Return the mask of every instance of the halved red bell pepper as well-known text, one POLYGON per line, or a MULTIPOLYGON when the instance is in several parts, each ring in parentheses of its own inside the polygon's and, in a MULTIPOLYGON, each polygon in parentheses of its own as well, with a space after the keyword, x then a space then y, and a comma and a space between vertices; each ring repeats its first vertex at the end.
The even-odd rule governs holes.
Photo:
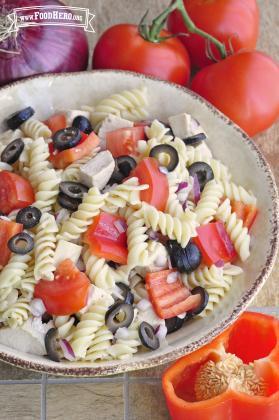
POLYGON ((197 307, 200 303, 200 295, 192 295, 188 288, 184 285, 178 275, 176 281, 172 282, 169 282, 168 277, 171 273, 176 273, 176 271, 171 269, 172 270, 165 270, 158 272, 148 272, 145 279, 146 283, 146 288, 155 311, 158 316, 163 319, 168 319, 189 311, 197 307))
POLYGON ((197 236, 193 238, 193 240, 200 250, 202 254, 202 259, 204 264, 210 266, 219 262, 219 261, 228 262, 232 262, 237 256, 236 251, 227 233, 223 222, 219 221, 199 226, 196 230, 197 232, 197 236))
POLYGON ((258 212, 258 210, 256 206, 252 204, 244 204, 244 203, 240 201, 232 200, 231 203, 232 208, 232 212, 236 213, 238 218, 243 220, 243 226, 248 228, 248 230, 250 230, 257 216, 258 212))
POLYGON ((8 262, 11 255, 11 252, 7 245, 8 241, 15 235, 23 231, 23 225, 11 221, 0 219, 0 242, 1 246, 0 259, 0 266, 4 267, 8 262))
POLYGON ((141 200, 146 202, 161 211, 164 211, 166 206, 169 195, 169 186, 167 178, 165 174, 161 173, 159 169, 159 165, 156 159, 148 157, 143 159, 131 173, 130 176, 139 178, 139 184, 148 184, 149 188, 140 192, 140 196, 141 200))
POLYGON ((49 159, 52 163, 55 168, 60 169, 65 169, 69 165, 77 160, 89 155, 92 151, 94 149, 98 146, 100 141, 97 135, 93 132, 88 135, 83 133, 82 132, 82 137, 80 141, 77 146, 59 152, 54 150, 53 143, 49 143, 49 149, 50 155, 49 159))
POLYGON ((209 344, 194 352, 181 358, 166 370, 162 378, 163 389, 172 420, 249 420, 274 420, 279 418, 279 321, 272 317, 258 313, 246 312, 229 328, 209 344), (212 398, 201 401, 196 400, 194 387, 198 370, 205 363, 210 360, 217 362, 221 357, 221 352, 224 348, 227 353, 234 354, 247 364, 254 361, 256 375, 261 377, 266 385, 266 396, 256 396, 250 395, 230 389, 212 398))
POLYGON ((93 255, 121 264, 126 264, 128 255, 126 228, 127 230, 125 219, 121 217, 102 212, 97 216, 95 217, 84 236, 84 242, 88 244, 93 255))
POLYGON ((144 126, 134 126, 136 127, 122 128, 106 133, 106 143, 107 149, 111 152, 114 157, 118 157, 124 155, 137 155, 137 141, 145 139, 145 133, 144 126))

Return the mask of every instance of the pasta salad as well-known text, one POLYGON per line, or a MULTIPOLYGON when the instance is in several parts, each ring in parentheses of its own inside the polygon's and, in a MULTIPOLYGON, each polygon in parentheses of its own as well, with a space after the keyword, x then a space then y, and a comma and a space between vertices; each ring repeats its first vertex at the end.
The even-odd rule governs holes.
POLYGON ((114 94, 93 106, 58 112, 43 121, 36 120, 32 106, 23 109, 6 118, 7 130, 0 136, 0 233, 2 250, 0 257, 0 342, 20 350, 47 356, 57 362, 61 360, 96 362, 129 358, 139 351, 154 350, 166 344, 168 336, 196 317, 205 317, 218 307, 242 271, 237 261, 245 262, 250 256, 250 231, 258 212, 256 199, 251 191, 233 182, 229 169, 213 156, 207 144, 207 134, 196 119, 187 113, 170 116, 168 121, 148 120, 148 93, 145 87, 114 94))

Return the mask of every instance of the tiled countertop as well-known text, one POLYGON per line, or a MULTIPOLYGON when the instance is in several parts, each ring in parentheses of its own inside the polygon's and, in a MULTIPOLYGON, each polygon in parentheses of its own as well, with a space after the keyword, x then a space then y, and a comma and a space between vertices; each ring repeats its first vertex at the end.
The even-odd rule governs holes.
MULTIPOLYGON (((19 369, 0 362, 0 420, 65 420, 161 420, 169 418, 162 393, 160 377, 166 366, 107 378, 58 378, 19 369)), ((138 22, 144 11, 150 8, 150 16, 155 16, 170 1, 166 0, 70 0, 66 3, 81 7, 89 7, 96 15, 95 26, 98 32, 90 38, 91 46, 95 43, 98 35, 109 25, 120 22, 138 22)), ((261 32, 259 48, 269 53, 275 58, 279 59, 279 27, 278 23, 279 7, 279 0, 258 0, 261 11, 261 32)), ((255 139, 270 163, 276 176, 279 186, 279 123, 255 139)), ((279 305, 278 283, 279 279, 279 258, 273 272, 266 284, 253 303, 261 307, 279 305)), ((279 316, 279 309, 261 308, 262 311, 279 316)))

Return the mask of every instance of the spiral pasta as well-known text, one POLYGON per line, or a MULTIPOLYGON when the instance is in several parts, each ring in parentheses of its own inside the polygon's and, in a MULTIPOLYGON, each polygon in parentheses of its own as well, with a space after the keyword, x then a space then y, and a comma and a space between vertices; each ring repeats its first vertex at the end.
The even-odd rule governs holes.
POLYGON ((74 329, 75 318, 71 316, 67 315, 65 316, 55 316, 54 319, 54 324, 57 329, 58 335, 59 338, 64 339, 70 340, 72 337, 74 329))
POLYGON ((48 160, 49 155, 48 146, 42 137, 40 137, 33 141, 30 147, 30 160, 29 179, 32 185, 36 190, 34 206, 38 208, 43 212, 47 212, 51 210, 57 198, 59 191, 60 178, 55 170, 50 168, 48 160))
POLYGON ((141 204, 140 196, 140 192, 149 188, 149 185, 143 184, 145 185, 139 185, 138 178, 134 177, 129 179, 118 185, 109 191, 105 199, 105 203, 101 210, 111 213, 116 213, 120 208, 124 208, 128 205, 137 206, 141 204))
POLYGON ((87 351, 84 359, 91 362, 105 360, 109 360, 112 358, 109 354, 109 350, 111 346, 111 343, 113 339, 113 335, 109 329, 105 326, 102 326, 96 333, 95 337, 93 338, 87 351))
POLYGON ((41 279, 50 280, 54 280, 54 272, 56 268, 54 262, 54 257, 57 239, 58 226, 57 225, 54 216, 48 213, 44 213, 41 218, 40 222, 37 226, 36 230, 35 239, 34 253, 35 257, 34 276, 36 281, 41 279))
POLYGON ((223 188, 225 197, 229 198, 230 200, 234 200, 243 202, 245 204, 250 205, 256 205, 257 200, 255 196, 251 193, 246 190, 243 187, 236 184, 232 182, 227 182, 223 180, 222 183, 223 188))
POLYGON ((220 206, 217 211, 215 216, 217 220, 220 220, 224 222, 227 231, 241 260, 245 262, 250 255, 250 236, 247 227, 243 227, 243 220, 237 218, 236 213, 232 213, 231 210, 230 200, 226 199, 220 206))
POLYGON ((85 164, 95 156, 100 151, 100 147, 97 147, 88 155, 78 160, 66 167, 62 174, 62 181, 72 181, 77 182, 79 181, 80 173, 80 167, 85 164))
POLYGON ((18 297, 18 292, 17 290, 12 288, 13 287, 8 287, 0 289, 0 313, 6 310, 11 304, 15 303, 18 297))
POLYGON ((28 268, 28 265, 32 258, 31 256, 27 254, 25 255, 13 254, 8 263, 3 269, 0 274, 0 289, 4 288, 11 287, 15 288, 20 286, 21 281, 25 274, 28 268))
POLYGON ((132 267, 139 266, 145 266, 148 262, 148 246, 147 242, 148 236, 146 233, 148 228, 145 224, 144 220, 141 213, 137 215, 135 213, 131 213, 127 219, 127 234, 128 256, 128 265, 132 267))
POLYGON ((70 218, 62 223, 62 227, 58 236, 58 239, 63 239, 67 241, 77 241, 83 233, 87 230, 88 226, 92 223, 93 218, 99 214, 100 210, 104 205, 106 194, 102 195, 97 187, 92 187, 84 197, 81 204, 78 206, 78 210, 72 214, 70 218))
POLYGON ((21 280, 20 285, 20 290, 23 296, 27 299, 32 299, 36 282, 34 274, 35 259, 34 256, 32 256, 27 269, 21 280))
POLYGON ((201 197, 195 209, 195 213, 197 217, 198 224, 205 224, 210 222, 214 217, 218 208, 220 202, 223 195, 223 189, 221 185, 214 180, 212 180, 206 184, 202 193, 201 192, 201 197))
POLYGON ((184 214, 183 220, 178 218, 162 212, 157 210, 156 208, 143 202, 141 209, 137 212, 142 218, 147 227, 151 228, 155 231, 160 231, 164 235, 168 236, 170 240, 173 239, 180 243, 182 247, 185 247, 188 243, 191 237, 196 236, 196 217, 194 213, 187 209, 184 214))
POLYGON ((26 137, 30 137, 34 139, 39 139, 37 138, 44 137, 42 138, 47 139, 51 138, 52 134, 51 130, 42 122, 38 120, 34 119, 30 119, 26 121, 21 125, 21 128, 26 137))
POLYGON ((0 315, 2 322, 8 326, 12 328, 21 327, 25 321, 27 321, 28 318, 30 313, 30 306, 28 300, 24 298, 19 298, 18 300, 0 315))
POLYGON ((96 129, 100 128, 99 127, 101 122, 110 114, 118 116, 129 120, 134 121, 145 119, 148 115, 147 109, 148 103, 147 95, 147 91, 146 86, 138 89, 126 90, 102 100, 97 104, 93 113, 91 117, 91 122, 96 129))
POLYGON ((115 344, 114 344, 108 349, 108 353, 115 359, 124 360, 130 358, 133 354, 137 352, 137 349, 141 344, 138 331, 139 327, 139 322, 135 320, 131 324, 127 329, 127 337, 125 338, 117 339, 115 344))
POLYGON ((99 301, 92 305, 86 313, 81 315, 80 321, 77 325, 73 333, 70 343, 73 350, 77 359, 84 358, 89 347, 99 328, 101 328, 105 323, 105 315, 108 309, 109 305, 107 301, 103 300, 99 301))

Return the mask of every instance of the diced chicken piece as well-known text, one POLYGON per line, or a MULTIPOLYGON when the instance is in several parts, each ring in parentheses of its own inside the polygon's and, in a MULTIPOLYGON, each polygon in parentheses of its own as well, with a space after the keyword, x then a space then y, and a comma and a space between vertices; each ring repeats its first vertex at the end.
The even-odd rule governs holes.
POLYGON ((169 123, 172 130, 175 136, 180 138, 182 139, 201 133, 206 133, 198 122, 198 121, 193 118, 190 114, 184 113, 182 113, 169 117, 169 123))
POLYGON ((72 260, 74 264, 77 264, 79 258, 81 254, 82 248, 82 247, 76 244, 60 239, 58 242, 54 256, 54 263, 56 267, 63 261, 66 259, 68 259, 72 260))
POLYGON ((9 328, 0 328, 0 343, 6 346, 22 352, 34 354, 39 355, 45 355, 46 353, 44 342, 42 339, 34 336, 35 334, 30 332, 30 330, 26 330, 22 328, 17 328, 13 329, 9 328))
POLYGON ((90 112, 82 110, 70 110, 65 113, 66 117, 66 121, 67 127, 70 126, 72 126, 72 124, 74 120, 77 116, 83 116, 90 120, 90 112))
POLYGON ((119 129, 124 128, 129 128, 134 126, 133 122, 129 121, 129 120, 118 117, 111 114, 103 121, 103 122, 99 130, 98 135, 100 139, 100 144, 101 150, 105 150, 106 148, 106 134, 109 132, 119 129))
POLYGON ((114 159, 112 155, 109 151, 104 151, 99 153, 85 164, 80 167, 80 171, 79 176, 80 182, 89 187, 90 188, 94 186, 101 190, 105 187, 109 180, 115 168, 115 163, 114 159))

